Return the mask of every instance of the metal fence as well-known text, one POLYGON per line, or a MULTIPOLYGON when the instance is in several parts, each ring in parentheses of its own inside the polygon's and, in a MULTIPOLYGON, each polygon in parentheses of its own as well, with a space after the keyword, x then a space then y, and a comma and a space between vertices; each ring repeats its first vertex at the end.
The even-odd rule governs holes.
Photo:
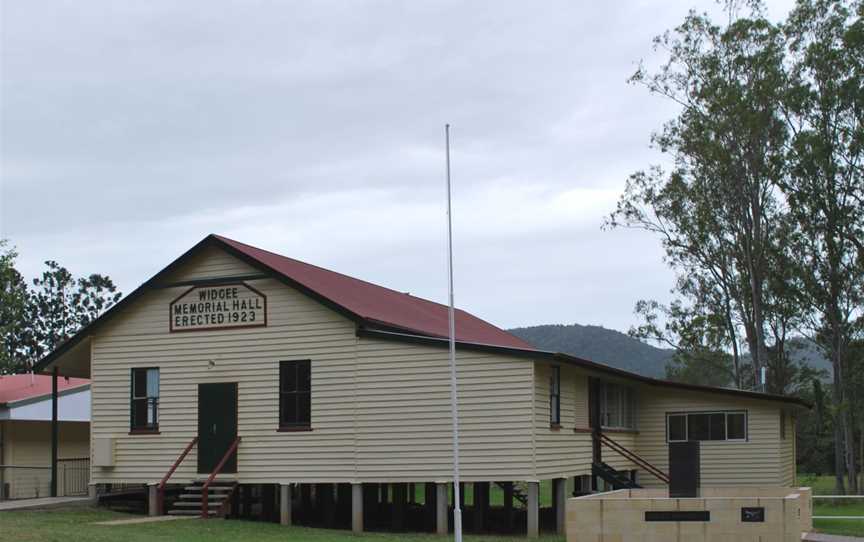
POLYGON ((86 496, 88 492, 90 469, 90 460, 88 456, 83 458, 58 459, 58 495, 67 496, 86 496))
MULTIPOLYGON (((812 499, 837 500, 843 501, 844 500, 856 500, 864 499, 864 495, 812 495, 812 499)), ((826 516, 822 515, 817 516, 816 515, 812 516, 814 520, 818 519, 833 520, 839 519, 846 520, 864 520, 864 516, 829 515, 826 516)))
MULTIPOLYGON (((27 465, 0 465, 0 500, 37 498, 50 496, 51 490, 51 467, 42 465, 35 466, 27 465)), ((90 458, 68 458, 58 460, 57 473, 57 496, 84 496, 88 494, 90 467, 90 458)))
POLYGON ((50 495, 50 487, 51 467, 45 466, 0 465, 0 499, 4 500, 11 499, 21 499, 45 497, 50 495))

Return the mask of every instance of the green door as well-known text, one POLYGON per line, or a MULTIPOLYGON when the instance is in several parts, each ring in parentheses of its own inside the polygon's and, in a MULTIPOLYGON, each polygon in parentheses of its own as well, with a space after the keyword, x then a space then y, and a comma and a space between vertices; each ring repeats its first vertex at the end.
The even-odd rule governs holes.
MULTIPOLYGON (((216 383, 214 384, 198 384, 198 473, 210 473, 214 470, 237 436, 237 383, 216 383)), ((236 451, 224 465, 221 473, 236 473, 237 469, 236 451)))

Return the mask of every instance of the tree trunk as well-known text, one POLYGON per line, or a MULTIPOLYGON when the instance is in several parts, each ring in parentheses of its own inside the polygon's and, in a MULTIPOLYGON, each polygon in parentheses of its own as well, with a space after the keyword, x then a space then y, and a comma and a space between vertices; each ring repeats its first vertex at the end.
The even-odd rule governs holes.
POLYGON ((840 429, 839 416, 835 416, 834 425, 834 459, 835 481, 835 494, 839 495, 843 495, 846 493, 844 477, 845 473, 843 452, 842 451, 842 432, 840 429))
POLYGON ((859 491, 864 487, 864 425, 859 430, 859 466, 861 467, 861 471, 859 473, 860 480, 859 481, 859 491))
POLYGON ((743 385, 740 364, 740 357, 736 331, 732 317, 732 311, 727 298, 725 308, 726 324, 728 329, 730 341, 732 346, 733 354, 733 372, 735 387, 742 390, 743 385))
MULTIPOLYGON (((763 290, 761 277, 751 275, 752 288, 753 318, 753 322, 756 347, 756 351, 753 355, 754 365, 758 378, 761 368, 767 365, 768 356, 764 328, 764 317, 762 307, 762 302, 763 290)), ((763 390, 768 386, 764 386, 763 390)))
POLYGON ((850 494, 859 494, 858 481, 858 475, 856 463, 855 443, 853 426, 851 419, 851 413, 847 408, 844 412, 844 439, 847 462, 847 468, 850 494))
MULTIPOLYGON (((841 495, 846 493, 844 480, 845 468, 845 456, 844 452, 845 448, 843 444, 845 433, 843 429, 845 417, 842 412, 843 406, 842 371, 839 357, 840 355, 835 335, 832 339, 832 362, 834 374, 832 400, 834 409, 834 448, 835 470, 835 488, 836 494, 841 495)), ((832 324, 832 333, 837 326, 832 324)))

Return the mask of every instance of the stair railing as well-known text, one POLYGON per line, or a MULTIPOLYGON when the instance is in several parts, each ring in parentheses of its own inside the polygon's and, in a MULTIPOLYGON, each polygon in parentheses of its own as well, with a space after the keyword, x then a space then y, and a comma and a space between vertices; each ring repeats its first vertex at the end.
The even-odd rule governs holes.
POLYGON ((197 435, 186 447, 159 483, 157 490, 158 500, 157 504, 158 510, 157 514, 161 516, 164 512, 164 494, 167 483, 170 478, 191 450, 197 443, 199 439, 197 435))
POLYGON ((202 487, 201 515, 202 519, 209 519, 209 498, 208 493, 210 485, 221 471, 228 460, 236 451, 239 446, 241 439, 238 435, 208 478, 202 487))
POLYGON ((611 449, 639 466, 666 484, 669 484, 669 476, 661 470, 647 461, 643 458, 637 455, 609 437, 601 432, 600 437, 601 443, 605 445, 611 449))
POLYGON ((624 472, 619 472, 612 467, 605 463, 592 463, 592 475, 597 476, 612 484, 614 489, 619 489, 636 488, 640 487, 633 482, 624 472))
MULTIPOLYGON (((524 505, 527 505, 528 497, 522 492, 521 488, 514 483, 512 483, 512 487, 513 497, 524 505)), ((505 486, 505 482, 494 482, 497 486, 506 491, 505 486)))

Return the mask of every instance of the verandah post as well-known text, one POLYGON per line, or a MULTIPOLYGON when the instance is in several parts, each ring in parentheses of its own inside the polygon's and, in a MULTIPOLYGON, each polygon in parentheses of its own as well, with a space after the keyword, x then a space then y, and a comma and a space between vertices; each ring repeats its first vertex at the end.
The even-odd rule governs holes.
POLYGON ((51 497, 57 497, 58 463, 59 430, 58 415, 58 368, 54 367, 52 371, 52 392, 51 396, 52 402, 51 444, 51 482, 50 493, 51 497))

